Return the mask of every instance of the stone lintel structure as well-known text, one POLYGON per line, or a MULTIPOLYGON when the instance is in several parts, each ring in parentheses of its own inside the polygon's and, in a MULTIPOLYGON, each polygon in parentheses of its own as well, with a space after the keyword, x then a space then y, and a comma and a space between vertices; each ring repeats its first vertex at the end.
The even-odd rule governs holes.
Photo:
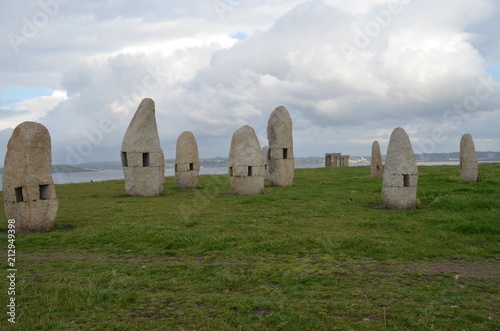
POLYGON ((7 219, 15 219, 16 234, 31 233, 50 231, 54 227, 57 215, 58 202, 51 172, 51 140, 49 132, 43 124, 32 122, 23 122, 15 128, 8 143, 6 156, 4 161, 3 180, 4 208, 7 219))
POLYGON ((269 146, 263 146, 261 150, 262 150, 262 155, 264 163, 265 176, 265 180, 270 180, 269 170, 268 165, 268 158, 269 146))
POLYGON ((264 164, 261 148, 256 135, 254 129, 247 125, 245 125, 233 133, 231 144, 228 163, 228 173, 233 194, 238 195, 255 195, 263 193, 264 189, 264 179, 265 175, 264 164))
POLYGON ((325 167, 345 167, 349 166, 349 159, 350 155, 343 155, 340 153, 325 153, 325 167))
POLYGON ((375 140, 372 145, 371 155, 370 174, 371 178, 381 178, 383 175, 383 169, 382 158, 379 144, 377 140, 375 140))
POLYGON ((130 123, 123 140, 121 151, 121 157, 125 180, 125 188, 128 195, 135 196, 159 196, 163 191, 163 186, 165 179, 165 166, 164 155, 162 150, 160 144, 155 115, 155 105, 153 99, 145 98, 140 104, 135 114, 130 123))
POLYGON ((417 164, 413 149, 409 138, 404 129, 397 127, 392 133, 389 142, 383 176, 382 191, 382 196, 384 203, 384 207, 388 209, 402 210, 407 209, 415 209, 417 204, 417 198, 416 198, 418 178, 418 171, 417 164))
POLYGON ((191 131, 184 131, 178 138, 176 146, 175 173, 176 184, 179 189, 197 189, 200 169, 198 149, 196 140, 191 131))
POLYGON ((460 144, 460 174, 461 182, 477 182, 478 174, 478 161, 474 143, 471 134, 467 133, 462 136, 460 144))
POLYGON ((270 185, 276 187, 287 187, 293 184, 295 165, 294 159, 293 142, 292 121, 288 111, 284 106, 278 106, 273 111, 270 116, 268 121, 267 132, 269 147, 267 161, 268 164, 270 185))

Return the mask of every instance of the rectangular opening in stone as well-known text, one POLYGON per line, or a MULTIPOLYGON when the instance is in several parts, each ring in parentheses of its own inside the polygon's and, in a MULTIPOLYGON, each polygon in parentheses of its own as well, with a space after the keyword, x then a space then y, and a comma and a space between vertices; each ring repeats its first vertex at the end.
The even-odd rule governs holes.
POLYGON ((22 187, 17 187, 19 188, 15 188, 16 202, 23 202, 24 200, 22 187))
POLYGON ((406 187, 410 187, 410 176, 407 174, 403 174, 403 186, 406 187))
POLYGON ((289 149, 285 148, 283 150, 283 159, 287 159, 288 157, 288 150, 289 149))
POLYGON ((148 153, 142 153, 143 167, 149 167, 150 165, 150 154, 148 153))
POLYGON ((175 166, 175 170, 173 171, 177 172, 178 170, 178 166, 176 162, 175 166))
POLYGON ((252 176, 252 166, 248 166, 248 174, 246 175, 251 176, 252 176))
POLYGON ((268 165, 266 164, 264 166, 266 171, 267 169, 268 171, 268 165))
POLYGON ((189 163, 189 170, 192 171, 194 170, 194 163, 189 163))
POLYGON ((49 185, 39 185, 39 196, 40 200, 49 200, 50 198, 50 189, 49 185))
POLYGON ((233 167, 230 167, 229 169, 230 177, 233 177, 233 167))
POLYGON ((380 170, 380 166, 378 164, 376 167, 377 172, 378 171, 380 170))
POLYGON ((128 167, 127 153, 125 152, 121 152, 121 156, 122 166, 124 167, 128 167))

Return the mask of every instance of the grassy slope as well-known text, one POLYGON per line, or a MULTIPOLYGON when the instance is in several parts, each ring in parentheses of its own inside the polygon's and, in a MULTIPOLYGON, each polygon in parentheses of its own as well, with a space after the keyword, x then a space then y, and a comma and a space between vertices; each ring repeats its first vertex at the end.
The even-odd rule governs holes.
MULTIPOLYGON (((60 206, 56 228, 50 233, 17 236, 17 324, 24 329, 156 329, 161 328, 192 329, 235 329, 252 330, 266 328, 289 330, 353 329, 358 330, 401 329, 492 330, 500 328, 499 264, 500 212, 500 164, 481 164, 479 183, 459 184, 459 172, 456 166, 420 167, 418 195, 420 208, 412 211, 391 211, 381 209, 381 179, 370 179, 368 167, 297 169, 294 186, 287 188, 266 187, 265 194, 257 196, 231 196, 227 176, 200 176, 200 189, 192 191, 177 191, 173 178, 167 178, 163 196, 154 198, 126 197, 123 181, 59 185, 57 191, 60 206)), ((2 291, 1 302, 8 302, 6 291, 2 291)), ((2 237, 2 252, 6 247, 6 238, 2 237)))

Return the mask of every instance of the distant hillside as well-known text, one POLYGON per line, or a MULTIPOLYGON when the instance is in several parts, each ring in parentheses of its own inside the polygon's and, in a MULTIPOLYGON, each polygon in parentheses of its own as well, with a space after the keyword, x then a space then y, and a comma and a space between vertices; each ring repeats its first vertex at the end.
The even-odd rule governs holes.
MULTIPOLYGON (((85 163, 81 164, 77 167, 65 165, 52 165, 52 173, 91 172, 89 171, 112 170, 122 170, 121 162, 108 162, 101 162, 85 163)), ((460 156, 458 151, 451 153, 434 153, 416 154, 417 161, 428 161, 432 162, 449 161, 458 161, 460 156)), ((228 159, 223 157, 217 157, 211 158, 200 159, 200 163, 202 167, 226 167, 228 159)), ((324 163, 324 156, 310 156, 306 157, 295 157, 296 164, 319 164, 324 163)), ((479 161, 500 161, 500 152, 485 151, 487 152, 478 151, 477 154, 479 161)), ((350 155, 350 161, 355 163, 359 161, 365 162, 370 160, 371 156, 356 156, 350 155)), ((174 168, 175 160, 173 159, 166 159, 165 162, 167 168, 174 168)), ((3 169, 0 167, 0 174, 2 174, 3 169)), ((382 156, 385 160, 385 155, 382 156)))
POLYGON ((82 172, 94 172, 95 170, 93 169, 76 167, 72 166, 64 165, 52 165, 51 168, 51 172, 54 173, 63 173, 82 172))
MULTIPOLYGON (((452 153, 432 153, 416 154, 417 161, 452 161, 460 159, 460 152, 454 152, 452 153)), ((482 152, 480 151, 476 153, 479 160, 489 160, 493 161, 496 160, 500 160, 500 152, 490 152, 492 151, 482 152)))

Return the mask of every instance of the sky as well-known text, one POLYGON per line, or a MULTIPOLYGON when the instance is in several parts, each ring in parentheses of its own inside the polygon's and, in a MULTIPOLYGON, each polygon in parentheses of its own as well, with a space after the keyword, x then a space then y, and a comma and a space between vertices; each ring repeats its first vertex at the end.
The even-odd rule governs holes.
POLYGON ((200 157, 228 156, 232 134, 244 124, 253 127, 262 146, 267 145, 267 121, 272 111, 281 104, 287 108, 293 121, 294 153, 296 157, 319 156, 332 152, 369 157, 372 141, 378 140, 384 155, 391 132, 397 127, 403 127, 410 137, 415 153, 458 152, 461 135, 471 133, 478 151, 500 151, 500 2, 495 0, 312 0, 146 0, 138 2, 114 0, 86 1, 64 0, 14 1, 0 0, 0 167, 5 156, 7 143, 15 127, 26 120, 44 124, 51 134, 53 163, 76 165, 87 162, 119 161, 121 144, 126 130, 141 100, 147 97, 155 101, 157 122, 162 148, 167 159, 175 157, 176 140, 183 131, 192 131, 197 140, 200 157))

